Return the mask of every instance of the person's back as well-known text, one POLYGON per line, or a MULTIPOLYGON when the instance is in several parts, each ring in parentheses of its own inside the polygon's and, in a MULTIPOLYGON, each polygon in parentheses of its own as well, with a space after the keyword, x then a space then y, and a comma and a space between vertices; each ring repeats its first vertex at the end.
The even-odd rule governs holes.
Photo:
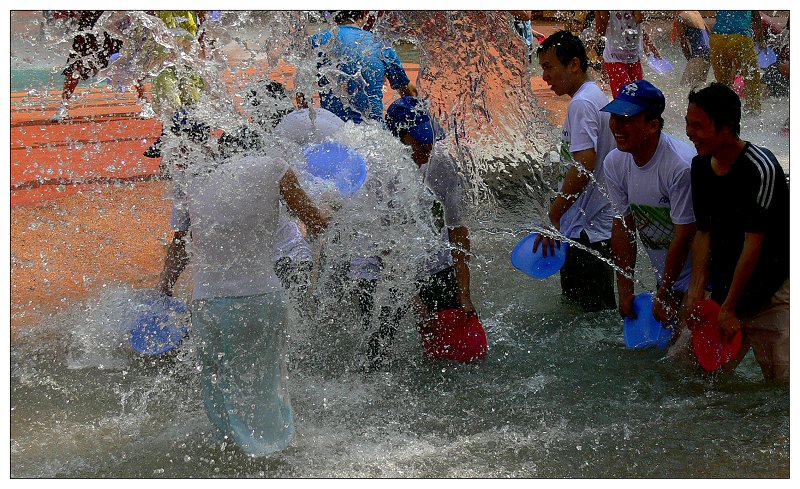
POLYGON ((194 263, 194 283, 193 298, 241 296, 255 295, 280 285, 272 271, 272 262, 267 251, 273 248, 276 237, 280 193, 277 185, 288 166, 281 158, 264 155, 235 157, 217 165, 212 162, 208 165, 197 163, 186 170, 188 210, 191 220, 194 263))
POLYGON ((353 25, 343 25, 335 29, 315 34, 311 40, 312 47, 317 50, 319 75, 320 99, 322 107, 334 113, 344 120, 360 123, 367 119, 383 120, 383 82, 386 77, 393 89, 401 90, 411 85, 396 52, 388 43, 380 41, 370 32, 353 25))

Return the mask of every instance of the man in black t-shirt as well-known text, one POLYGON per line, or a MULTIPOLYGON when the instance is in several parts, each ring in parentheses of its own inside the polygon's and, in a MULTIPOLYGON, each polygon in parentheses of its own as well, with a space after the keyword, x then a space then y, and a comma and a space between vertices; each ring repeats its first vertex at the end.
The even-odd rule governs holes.
POLYGON ((692 161, 691 178, 693 199, 697 230, 693 246, 691 283, 687 296, 687 310, 705 297, 706 289, 710 289, 710 297, 721 305, 718 322, 723 335, 729 338, 742 328, 743 342, 739 356, 728 365, 728 369, 735 368, 751 346, 766 380, 789 381, 789 191, 783 169, 771 152, 739 138, 741 101, 728 86, 713 82, 709 87, 690 93, 686 121, 686 134, 696 147, 698 154, 692 161))

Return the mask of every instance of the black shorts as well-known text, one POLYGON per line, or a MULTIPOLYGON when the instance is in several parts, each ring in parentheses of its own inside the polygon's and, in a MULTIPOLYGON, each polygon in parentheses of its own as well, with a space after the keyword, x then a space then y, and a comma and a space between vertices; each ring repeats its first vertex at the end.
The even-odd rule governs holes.
POLYGON ((614 271, 611 265, 612 257, 610 240, 605 240, 594 243, 590 243, 588 236, 584 230, 579 238, 573 240, 595 252, 599 253, 607 262, 599 258, 593 253, 586 251, 575 246, 569 246, 567 250, 566 261, 560 272, 562 293, 565 298, 576 303, 587 312, 597 311, 616 308, 616 302, 614 288, 614 271))
POLYGON ((451 266, 417 283, 419 297, 430 313, 438 312, 444 310, 461 308, 462 306, 458 299, 457 294, 458 290, 454 266, 451 266))

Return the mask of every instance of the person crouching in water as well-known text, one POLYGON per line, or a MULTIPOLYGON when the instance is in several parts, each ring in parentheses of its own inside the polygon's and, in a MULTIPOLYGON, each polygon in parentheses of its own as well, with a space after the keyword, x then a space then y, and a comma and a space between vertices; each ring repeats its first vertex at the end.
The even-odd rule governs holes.
MULTIPOLYGON (((294 436, 294 418, 287 387, 285 301, 284 290, 275 272, 269 250, 274 248, 282 200, 313 233, 320 233, 327 225, 327 218, 319 211, 299 184, 297 176, 278 151, 254 140, 247 149, 218 158, 207 157, 200 150, 181 153, 187 160, 175 175, 171 224, 176 233, 168 251, 158 289, 165 295, 171 295, 175 282, 189 260, 185 239, 191 239, 191 258, 193 265, 193 283, 191 309, 192 331, 198 341, 199 372, 205 409, 221 440, 232 443, 248 456, 264 457, 286 448, 294 436)), ((278 119, 281 113, 276 112, 262 122, 278 119)))
POLYGON ((438 358, 448 358, 463 362, 483 359, 486 354, 486 335, 479 321, 470 295, 470 272, 468 263, 470 256, 470 243, 468 230, 464 223, 465 197, 464 185, 458 173, 455 160, 442 142, 435 141, 433 126, 429 115, 417 98, 410 96, 404 96, 393 103, 387 110, 385 121, 390 131, 411 149, 411 155, 423 176, 424 182, 436 199, 432 209, 436 223, 451 248, 438 256, 429 271, 429 275, 417 282, 418 294, 417 306, 422 324, 422 332, 426 355, 438 358), (467 319, 452 328, 436 326, 436 314, 447 310, 460 310, 467 319))

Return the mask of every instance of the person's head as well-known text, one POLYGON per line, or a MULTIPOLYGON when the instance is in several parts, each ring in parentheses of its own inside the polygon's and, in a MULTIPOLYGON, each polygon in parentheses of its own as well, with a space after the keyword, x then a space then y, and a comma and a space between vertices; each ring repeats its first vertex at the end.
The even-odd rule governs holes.
POLYGON ((714 82, 700 90, 692 89, 688 97, 688 104, 686 119, 686 134, 696 147, 698 154, 703 155, 711 154, 721 144, 738 139, 740 131, 741 111, 741 101, 734 91, 725 84, 714 82))
POLYGON ((417 98, 410 96, 404 96, 393 103, 388 107, 385 119, 387 128, 404 144, 411 146, 413 160, 421 165, 427 162, 433 147, 435 136, 433 125, 429 115, 417 98))
POLYGON ((365 18, 369 11, 355 10, 340 10, 335 12, 334 17, 334 22, 338 24, 349 24, 356 23, 365 18))
POLYGON ((578 37, 567 31, 563 30, 555 33, 544 40, 537 50, 538 59, 543 71, 543 80, 548 83, 556 95, 573 95, 587 79, 588 59, 584 44, 578 37))
POLYGON ((635 154, 647 154, 654 150, 657 145, 664 122, 662 116, 665 106, 665 99, 663 93, 656 87, 646 80, 639 80, 623 86, 616 98, 600 110, 610 113, 609 125, 616 141, 618 150, 635 154))
POLYGON ((246 107, 253 119, 253 123, 258 124, 264 131, 269 131, 275 127, 286 114, 294 110, 294 104, 288 96, 284 87, 281 83, 271 80, 261 80, 249 86, 246 92, 246 107))

